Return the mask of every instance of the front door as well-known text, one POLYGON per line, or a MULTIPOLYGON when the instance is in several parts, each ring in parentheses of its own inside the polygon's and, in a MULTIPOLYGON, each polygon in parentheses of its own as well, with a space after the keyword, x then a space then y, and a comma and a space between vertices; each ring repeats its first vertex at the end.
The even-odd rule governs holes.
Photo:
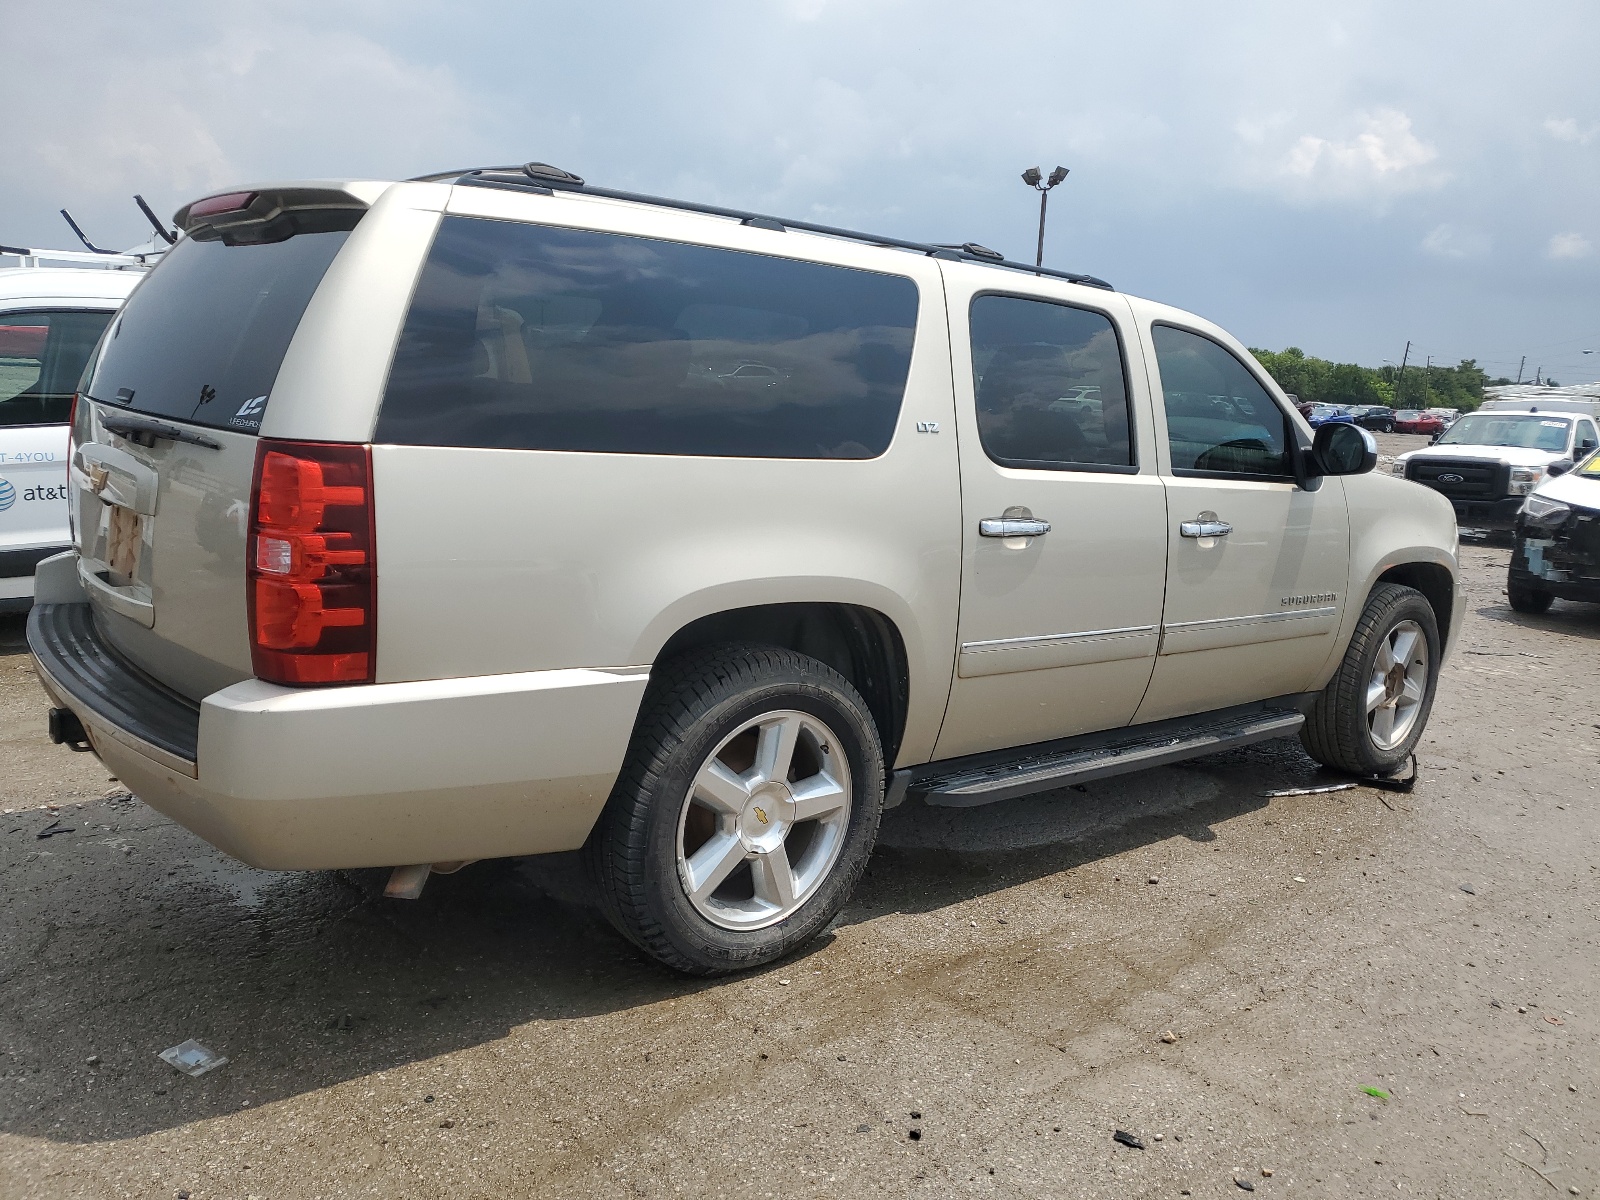
POLYGON ((993 272, 946 264, 957 407, 964 532, 958 666, 936 757, 945 758, 1125 725, 1132 719, 1150 678, 1161 620, 1167 508, 1157 466, 1146 379, 1127 301, 1091 289, 1041 280, 1001 292, 984 289, 993 272))
POLYGON ((1139 723, 1310 690, 1332 650, 1346 598, 1349 534, 1342 480, 1330 476, 1309 492, 1297 485, 1289 456, 1296 443, 1288 412, 1236 353, 1211 335, 1159 321, 1142 325, 1159 382, 1163 461, 1168 497, 1167 584, 1160 650, 1149 691, 1136 716, 1139 723))

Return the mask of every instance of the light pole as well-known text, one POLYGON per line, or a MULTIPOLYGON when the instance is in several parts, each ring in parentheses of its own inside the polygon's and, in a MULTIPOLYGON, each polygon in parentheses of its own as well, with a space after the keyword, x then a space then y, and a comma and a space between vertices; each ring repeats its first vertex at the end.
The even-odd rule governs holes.
POLYGON ((1063 181, 1069 173, 1068 169, 1058 165, 1045 180, 1038 167, 1031 167, 1023 172, 1021 178, 1026 184, 1040 191, 1041 202, 1036 260, 1036 266, 1042 266, 1042 260, 1048 192, 1063 181))

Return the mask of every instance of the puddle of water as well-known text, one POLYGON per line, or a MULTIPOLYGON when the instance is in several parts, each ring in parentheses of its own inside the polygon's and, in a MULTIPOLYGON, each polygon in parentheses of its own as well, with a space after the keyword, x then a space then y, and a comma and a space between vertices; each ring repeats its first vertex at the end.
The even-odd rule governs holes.
POLYGON ((268 893, 293 884, 297 880, 303 880, 305 873, 272 871, 253 868, 235 860, 219 855, 213 858, 191 862, 187 864, 201 879, 214 885, 218 890, 227 894, 235 905, 254 912, 269 898, 268 893))

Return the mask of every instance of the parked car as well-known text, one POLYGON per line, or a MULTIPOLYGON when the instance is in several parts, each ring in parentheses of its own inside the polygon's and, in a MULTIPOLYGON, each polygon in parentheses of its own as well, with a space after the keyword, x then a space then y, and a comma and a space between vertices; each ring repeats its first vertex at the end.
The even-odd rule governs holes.
POLYGON ((955 250, 607 190, 533 163, 396 183, 285 184, 205 197, 176 214, 186 235, 127 302, 76 410, 71 475, 77 546, 41 564, 27 642, 53 704, 53 737, 90 748, 146 802, 247 863, 284 870, 392 866, 392 892, 414 896, 430 870, 488 857, 584 849, 609 919, 645 952, 681 971, 711 975, 771 960, 805 943, 832 920, 867 864, 883 809, 914 795, 929 806, 972 806, 1294 733, 1316 760, 1354 774, 1394 772, 1417 744, 1464 611, 1449 504, 1373 469, 1372 436, 1345 422, 1310 432, 1242 344, 1202 317, 1115 291, 1100 280, 955 250), (774 367, 782 381, 748 393, 711 383, 704 364, 746 357, 774 367), (204 548, 195 529, 204 512, 221 513, 204 548))
POLYGON ((1516 518, 1514 551, 1508 570, 1507 591, 1511 608, 1523 613, 1547 612, 1555 598, 1600 603, 1600 453, 1592 453, 1568 472, 1564 462, 1551 463, 1545 479, 1526 498, 1516 518))
POLYGON ((1425 414, 1438 417, 1447 430, 1462 415, 1458 410, 1449 408, 1437 407, 1423 410, 1425 414))
POLYGON ((1377 432, 1395 432, 1395 411, 1387 406, 1377 405, 1367 405, 1365 406, 1347 406, 1347 409, 1361 427, 1377 432))
MULTIPOLYGON (((136 284, 143 271, 84 266, 42 266, 38 253, 17 254, 28 265, 0 270, 0 612, 25 610, 31 604, 36 563, 69 547, 67 459, 69 414, 80 376, 95 345, 118 306, 136 284)), ((68 259, 88 256, 67 252, 68 259)))
POLYGON ((1450 500, 1461 524, 1492 529, 1510 529, 1515 525, 1525 497, 1536 489, 1554 464, 1568 465, 1592 452, 1600 442, 1594 418, 1566 412, 1495 410, 1464 415, 1430 447, 1397 456, 1392 471, 1440 492, 1450 500))
POLYGON ((1313 429, 1329 423, 1355 423, 1355 418, 1344 408, 1340 406, 1323 404, 1312 405, 1310 411, 1305 417, 1313 429))
POLYGON ((1444 431, 1445 423, 1439 416, 1419 410, 1399 410, 1394 415, 1394 431, 1402 433, 1436 435, 1444 431))

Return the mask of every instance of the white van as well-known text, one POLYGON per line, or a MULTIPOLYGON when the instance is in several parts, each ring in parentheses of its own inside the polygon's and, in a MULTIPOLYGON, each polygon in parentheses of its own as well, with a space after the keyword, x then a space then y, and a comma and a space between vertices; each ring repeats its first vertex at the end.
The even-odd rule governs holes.
MULTIPOLYGON (((106 266, 26 266, 0 270, 0 612, 24 610, 31 604, 36 563, 69 547, 70 540, 67 497, 68 421, 80 374, 111 317, 146 271, 132 258, 106 266)), ((39 261, 31 252, 18 256, 26 263, 39 261)))

